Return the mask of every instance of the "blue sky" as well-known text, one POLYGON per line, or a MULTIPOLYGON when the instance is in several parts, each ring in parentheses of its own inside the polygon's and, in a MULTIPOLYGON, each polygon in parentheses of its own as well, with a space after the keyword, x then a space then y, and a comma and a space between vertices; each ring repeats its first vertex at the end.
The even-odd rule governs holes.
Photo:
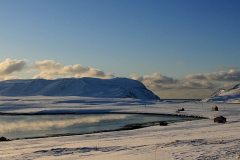
POLYGON ((0 80, 19 78, 48 78, 71 77, 82 77, 87 76, 103 78, 123 77, 132 78, 140 81, 162 98, 202 98, 207 97, 217 89, 223 87, 230 87, 240 82, 239 62, 240 56, 240 1, 236 0, 153 0, 49 0, 0 0, 0 80))

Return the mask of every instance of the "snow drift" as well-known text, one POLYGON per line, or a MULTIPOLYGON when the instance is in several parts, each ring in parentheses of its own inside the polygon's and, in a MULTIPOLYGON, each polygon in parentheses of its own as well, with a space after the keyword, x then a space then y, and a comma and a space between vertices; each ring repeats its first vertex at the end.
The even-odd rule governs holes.
POLYGON ((0 96, 34 96, 38 95, 51 96, 79 96, 87 97, 110 98, 131 98, 147 100, 159 100, 161 99, 151 91, 146 88, 141 82, 135 80, 124 78, 105 79, 89 78, 67 78, 63 79, 50 80, 42 79, 20 80, 12 80, 4 81, 0 82, 0 96))
POLYGON ((203 101, 208 102, 212 101, 215 102, 227 102, 236 103, 240 103, 240 84, 237 85, 230 89, 220 89, 211 95, 211 97, 209 98, 204 99, 203 101))

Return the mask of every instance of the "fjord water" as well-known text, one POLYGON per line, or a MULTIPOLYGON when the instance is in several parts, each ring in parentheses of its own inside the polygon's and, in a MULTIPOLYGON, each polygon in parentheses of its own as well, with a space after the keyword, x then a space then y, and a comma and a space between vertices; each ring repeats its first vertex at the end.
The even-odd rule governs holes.
POLYGON ((187 117, 172 116, 162 115, 138 114, 92 114, 74 115, 66 114, 64 115, 1 115, 0 118, 1 125, 0 126, 0 134, 5 137, 9 139, 18 139, 29 138, 44 137, 64 135, 83 134, 96 132, 126 129, 126 125, 129 126, 136 124, 141 124, 141 127, 153 125, 159 125, 159 121, 166 121, 169 123, 198 119, 199 118, 187 117))

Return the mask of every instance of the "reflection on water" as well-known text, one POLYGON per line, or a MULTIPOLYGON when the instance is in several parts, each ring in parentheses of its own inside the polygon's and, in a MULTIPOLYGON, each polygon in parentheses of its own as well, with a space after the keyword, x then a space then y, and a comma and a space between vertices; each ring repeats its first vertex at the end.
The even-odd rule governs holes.
MULTIPOLYGON (((3 136, 9 139, 41 137, 58 135, 77 134, 84 134, 88 133, 104 131, 109 130, 117 130, 123 127, 128 124, 134 124, 138 123, 145 124, 152 122, 156 122, 164 121, 173 122, 196 119, 197 118, 183 117, 174 116, 158 115, 136 114, 87 114, 83 115, 13 115, 10 116, 2 115, 0 117, 1 126, 0 124, 0 136, 3 136)), ((155 123, 151 123, 152 126, 155 123)))

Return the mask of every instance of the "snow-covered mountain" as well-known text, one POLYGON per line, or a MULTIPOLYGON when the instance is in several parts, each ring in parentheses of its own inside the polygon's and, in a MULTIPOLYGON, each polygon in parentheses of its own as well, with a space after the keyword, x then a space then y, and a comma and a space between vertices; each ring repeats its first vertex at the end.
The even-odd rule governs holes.
POLYGON ((240 100, 240 84, 237 85, 230 89, 220 89, 211 95, 211 97, 209 98, 204 99, 203 101, 207 102, 211 101, 226 102, 238 102, 239 104, 240 100))
POLYGON ((66 78, 62 79, 51 80, 41 79, 19 80, 12 80, 4 81, 0 82, 0 96, 34 96, 38 95, 51 96, 81 96, 87 97, 110 98, 133 98, 147 100, 159 100, 161 99, 149 90, 140 82, 135 80, 124 78, 105 79, 89 78, 66 78))

